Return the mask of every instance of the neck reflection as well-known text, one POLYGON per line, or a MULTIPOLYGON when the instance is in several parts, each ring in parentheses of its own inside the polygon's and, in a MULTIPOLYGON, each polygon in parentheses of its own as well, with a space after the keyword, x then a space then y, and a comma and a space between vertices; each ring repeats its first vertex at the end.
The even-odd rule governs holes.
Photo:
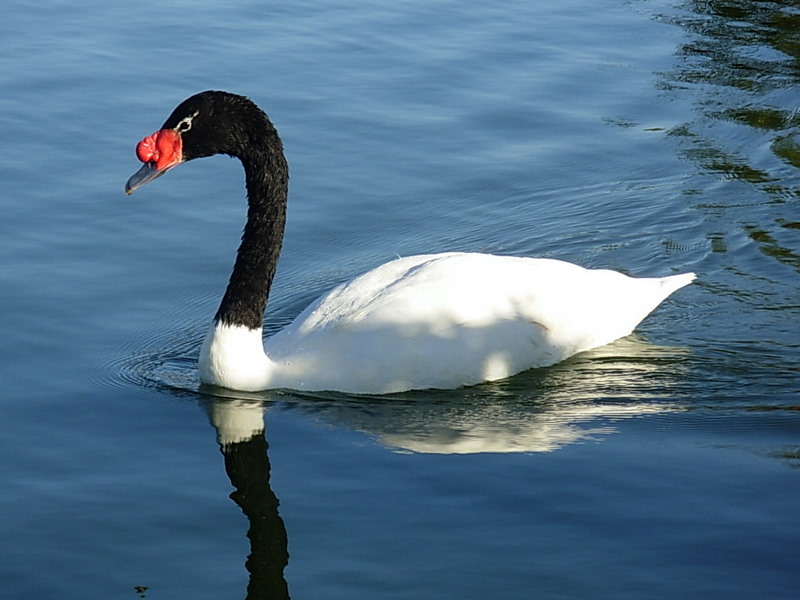
POLYGON ((245 564, 249 577, 246 600, 275 600, 289 599, 288 585, 284 576, 284 570, 288 563, 288 540, 285 525, 278 512, 279 500, 270 487, 270 464, 268 456, 268 444, 264 433, 263 407, 260 402, 216 400, 206 407, 211 422, 217 430, 217 438, 224 461, 226 472, 235 490, 229 496, 238 505, 247 518, 249 525, 247 536, 250 542, 250 552, 245 564))

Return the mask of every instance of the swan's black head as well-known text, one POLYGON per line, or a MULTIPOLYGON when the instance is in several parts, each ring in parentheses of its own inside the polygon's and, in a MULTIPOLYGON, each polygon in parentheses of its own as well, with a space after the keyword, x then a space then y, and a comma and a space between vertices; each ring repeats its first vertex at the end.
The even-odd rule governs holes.
POLYGON ((145 165, 127 181, 125 189, 128 194, 165 173, 182 162, 218 154, 225 154, 237 157, 247 164, 247 160, 256 160, 259 154, 282 153, 282 146, 277 133, 264 112, 254 103, 246 97, 220 91, 204 91, 188 98, 175 108, 160 130, 140 141, 136 149, 137 156, 145 165))

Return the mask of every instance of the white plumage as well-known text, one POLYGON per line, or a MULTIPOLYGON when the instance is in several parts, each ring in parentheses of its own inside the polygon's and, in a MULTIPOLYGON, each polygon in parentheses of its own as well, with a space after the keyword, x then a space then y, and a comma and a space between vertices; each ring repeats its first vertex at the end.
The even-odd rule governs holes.
POLYGON ((260 329, 213 324, 201 351, 200 370, 202 381, 236 389, 254 391, 276 387, 314 391, 325 390, 377 394, 429 388, 453 388, 504 378, 529 368, 549 366, 579 352, 600 346, 627 335, 666 297, 695 278, 691 273, 661 278, 632 278, 611 270, 589 270, 564 261, 463 253, 401 257, 339 286, 313 303, 286 328, 266 340, 262 350, 260 329))

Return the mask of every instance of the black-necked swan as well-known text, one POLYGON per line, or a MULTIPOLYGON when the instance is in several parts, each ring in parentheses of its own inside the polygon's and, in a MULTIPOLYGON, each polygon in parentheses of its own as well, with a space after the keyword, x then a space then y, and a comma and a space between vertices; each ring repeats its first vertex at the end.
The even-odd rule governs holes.
POLYGON ((264 313, 283 238, 288 187, 288 169, 279 135, 266 114, 248 98, 220 91, 206 91, 190 97, 177 106, 159 131, 141 140, 135 150, 143 166, 124 186, 128 194, 182 162, 223 153, 238 158, 244 166, 248 205, 247 219, 231 278, 200 352, 199 371, 201 382, 237 390, 256 391, 275 388, 381 394, 415 389, 454 388, 504 378, 527 369, 552 365, 580 352, 604 345, 631 333, 634 327, 674 291, 690 283, 696 275, 687 273, 660 278, 634 278, 609 270, 591 270, 562 261, 471 253, 449 253, 412 256, 393 260, 339 286, 312 303, 289 326, 264 341, 261 337, 264 313))

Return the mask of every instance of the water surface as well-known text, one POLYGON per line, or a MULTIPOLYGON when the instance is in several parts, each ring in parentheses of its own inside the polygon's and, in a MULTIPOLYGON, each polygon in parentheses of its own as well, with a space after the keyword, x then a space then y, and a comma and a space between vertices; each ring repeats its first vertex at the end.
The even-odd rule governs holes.
POLYGON ((0 28, 0 97, 1 311, 6 320, 0 348, 3 390, 0 598, 578 598, 794 598, 798 588, 800 413, 798 69, 800 14, 791 2, 568 1, 487 3, 468 7, 456 2, 343 3, 315 0, 280 7, 256 3, 55 3, 44 10, 11 0, 0 28), (671 297, 631 337, 549 368, 470 389, 375 398, 331 394, 236 394, 200 389, 193 362, 228 275, 245 213, 241 169, 223 157, 186 164, 128 199, 121 187, 137 166, 132 149, 186 96, 209 87, 247 94, 267 110, 284 139, 292 174, 287 236, 266 320, 268 334, 281 328, 321 291, 396 256, 450 249, 554 257, 643 276, 695 270, 699 281, 671 297))

